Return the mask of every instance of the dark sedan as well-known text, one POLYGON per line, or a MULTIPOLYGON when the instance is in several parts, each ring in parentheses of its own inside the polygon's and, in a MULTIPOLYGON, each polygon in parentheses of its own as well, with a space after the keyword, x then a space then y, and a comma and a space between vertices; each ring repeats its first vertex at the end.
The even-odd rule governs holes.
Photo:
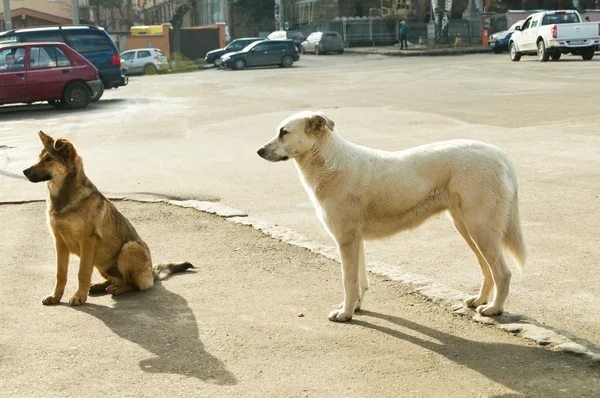
POLYGON ((503 52, 504 50, 508 50, 508 46, 509 40, 516 29, 516 26, 521 26, 525 20, 520 20, 513 24, 508 30, 504 31, 497 32, 489 36, 488 45, 493 49, 494 53, 499 54, 503 52))
POLYGON ((265 40, 252 43, 241 51, 227 54, 222 57, 222 62, 221 67, 227 67, 239 70, 243 69, 247 67, 277 65, 284 67, 291 67, 293 63, 299 61, 300 57, 299 51, 292 40, 265 40))
POLYGON ((234 40, 230 43, 224 48, 213 50, 208 52, 205 57, 206 62, 210 64, 214 64, 215 66, 219 66, 221 62, 221 57, 226 54, 234 52, 240 51, 250 44, 256 41, 265 40, 257 37, 252 37, 250 38, 242 38, 234 40))

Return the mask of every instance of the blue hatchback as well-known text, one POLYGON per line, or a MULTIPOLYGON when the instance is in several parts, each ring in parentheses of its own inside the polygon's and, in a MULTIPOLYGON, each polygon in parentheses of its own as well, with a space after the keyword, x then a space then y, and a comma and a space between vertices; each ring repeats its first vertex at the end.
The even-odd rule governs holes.
POLYGON ((0 44, 19 42, 64 42, 91 62, 98 70, 103 86, 98 92, 93 94, 92 101, 98 101, 106 88, 115 88, 127 85, 128 79, 123 73, 120 56, 117 47, 105 30, 101 28, 92 26, 54 26, 50 27, 28 28, 4 32, 0 33, 0 44))

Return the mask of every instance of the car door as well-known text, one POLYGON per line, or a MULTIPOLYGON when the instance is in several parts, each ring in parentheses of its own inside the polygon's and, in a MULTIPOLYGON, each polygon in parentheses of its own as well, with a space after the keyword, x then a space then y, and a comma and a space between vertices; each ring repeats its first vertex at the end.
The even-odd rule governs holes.
POLYGON ((525 22, 521 30, 521 39, 519 43, 520 47, 520 51, 532 51, 534 44, 535 39, 533 36, 533 29, 531 29, 532 16, 525 21, 525 22))
POLYGON ((246 60, 248 66, 255 66, 268 65, 270 60, 269 59, 269 45, 274 44, 271 42, 263 42, 254 46, 247 55, 246 60))
POLYGON ((61 99, 65 85, 71 80, 71 74, 73 67, 69 59, 61 49, 54 46, 37 46, 30 48, 29 63, 29 67, 27 73, 27 89, 30 102, 34 101, 54 99, 61 99))
POLYGON ((135 58, 135 51, 129 51, 122 53, 120 56, 123 61, 128 73, 134 73, 135 71, 135 64, 134 66, 135 58))
POLYGON ((135 62, 136 72, 143 72, 144 70, 145 65, 149 63, 152 63, 153 59, 152 58, 152 53, 148 50, 137 50, 136 55, 135 62))
POLYGON ((0 53, 0 104, 16 102, 25 102, 28 100, 27 93, 27 76, 25 68, 26 55, 26 51, 25 47, 11 48, 4 49, 0 53))

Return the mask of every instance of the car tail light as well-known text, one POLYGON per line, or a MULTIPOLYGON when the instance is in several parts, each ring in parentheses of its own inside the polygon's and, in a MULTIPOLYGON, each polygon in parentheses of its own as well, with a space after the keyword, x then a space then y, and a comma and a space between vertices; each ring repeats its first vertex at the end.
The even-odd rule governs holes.
POLYGON ((299 50, 297 46, 294 46, 295 52, 297 54, 299 54, 299 50))
POLYGON ((598 35, 600 35, 600 22, 598 25, 598 35))
POLYGON ((159 61, 159 57, 158 56, 154 56, 153 59, 157 61, 159 61))
POLYGON ((112 59, 112 65, 116 66, 120 66, 121 65, 121 61, 120 56, 119 54, 113 54, 112 59))
POLYGON ((555 25, 554 24, 551 28, 551 30, 552 38, 556 39, 557 37, 557 26, 555 25))
POLYGON ((564 11, 555 11, 555 14, 561 15, 567 13, 564 11))

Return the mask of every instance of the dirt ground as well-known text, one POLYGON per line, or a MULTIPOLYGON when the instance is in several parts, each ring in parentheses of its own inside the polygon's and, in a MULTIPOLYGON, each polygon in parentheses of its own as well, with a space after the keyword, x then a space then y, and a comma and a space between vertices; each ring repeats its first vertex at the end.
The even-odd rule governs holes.
POLYGON ((215 216, 163 204, 116 203, 152 248, 154 261, 188 260, 197 265, 195 270, 169 278, 145 293, 133 293, 114 298, 106 295, 90 297, 83 307, 69 307, 66 303, 76 287, 77 260, 72 261, 69 284, 61 305, 46 308, 39 300, 52 289, 54 274, 54 247, 45 223, 45 204, 0 205, 0 277, 4 302, 0 312, 0 390, 4 396, 18 397, 83 396, 177 396, 230 397, 234 396, 463 397, 593 397, 600 391, 600 367, 578 357, 550 351, 522 339, 447 312, 399 284, 374 275, 364 310, 349 325, 329 322, 326 315, 342 297, 339 264, 305 250, 276 241, 248 227, 237 225, 215 216))

